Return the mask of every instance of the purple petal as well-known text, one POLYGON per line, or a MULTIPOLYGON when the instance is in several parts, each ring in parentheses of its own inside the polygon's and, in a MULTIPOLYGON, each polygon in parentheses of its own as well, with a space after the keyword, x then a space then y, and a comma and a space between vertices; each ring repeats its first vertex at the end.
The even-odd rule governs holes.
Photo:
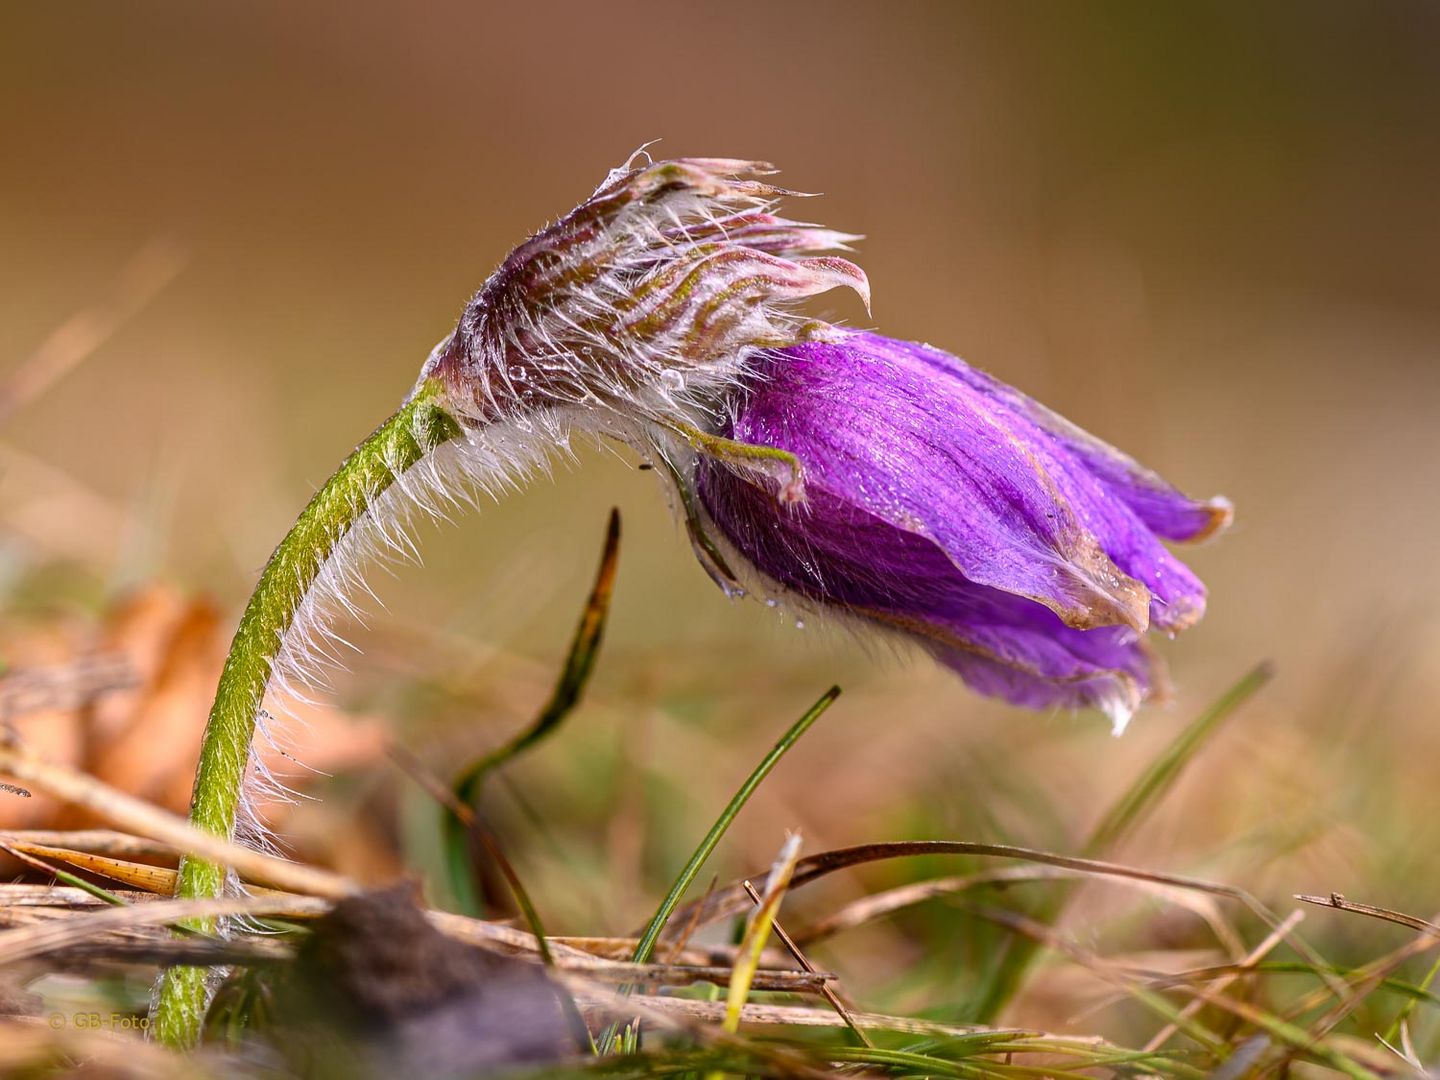
POLYGON ((795 454, 805 466, 807 489, 819 487, 897 527, 933 539, 969 580, 1032 599, 1054 610, 1066 624, 1078 628, 1124 624, 1141 631, 1147 627, 1151 592, 1107 552, 1096 526, 1110 526, 1118 553, 1134 556, 1134 566, 1160 582, 1168 575, 1150 573, 1170 557, 1122 506, 1113 507, 1098 484, 1078 467, 1067 468, 1051 440, 1025 419, 917 356, 921 347, 856 333, 835 342, 812 342, 779 352, 734 420, 732 438, 781 448, 795 454))
POLYGON ((1182 542, 1196 542, 1218 534, 1233 520, 1233 505, 1222 496, 1203 501, 1186 496, 1152 470, 1023 393, 947 353, 928 346, 914 346, 919 357, 964 380, 975 389, 997 401, 1043 430, 1125 503, 1148 529, 1166 539, 1182 542))
POLYGON ((1103 708, 1120 728, 1149 689, 1163 678, 1157 663, 1128 627, 1105 627, 1082 631, 1067 626, 1051 611, 1024 598, 971 582, 934 542, 914 532, 901 529, 822 488, 812 487, 804 505, 781 508, 766 492, 723 468, 706 468, 701 474, 701 496, 710 514, 746 558, 772 580, 816 603, 902 634, 919 643, 979 691, 1028 707, 1066 706, 1103 708))
POLYGON ((1204 505, 1189 499, 1152 472, 1044 406, 951 355, 928 346, 895 342, 873 335, 855 335, 854 344, 903 354, 912 363, 928 367, 936 381, 945 385, 958 380, 984 396, 993 414, 1006 416, 1006 423, 1022 432, 1085 527, 1115 564, 1151 592, 1150 618, 1155 625, 1173 634, 1199 621, 1205 610, 1205 588, 1195 575, 1159 542, 1158 535, 1195 540, 1224 526, 1231 517, 1230 503, 1221 498, 1204 505), (1166 528, 1157 530, 1146 517, 1161 521, 1166 528))
MULTIPOLYGON (((1112 486, 1088 467, 1092 459, 1074 450, 1083 441, 1104 449, 1104 445, 1027 398, 937 349, 869 334, 849 334, 835 342, 806 344, 781 352, 736 420, 736 438, 790 449, 807 465, 807 481, 825 484, 897 526, 934 538, 971 580, 1037 600, 1077 629, 1124 623, 1143 632, 1148 621, 1173 634, 1203 616, 1206 590, 1192 572, 1169 552, 1125 496, 1141 488, 1112 486), (1074 433, 1068 443, 1031 419, 1039 413, 1074 433)), ((1102 462, 1130 461, 1114 450, 1102 462)), ((1150 475, 1132 462, 1134 476, 1150 475)))

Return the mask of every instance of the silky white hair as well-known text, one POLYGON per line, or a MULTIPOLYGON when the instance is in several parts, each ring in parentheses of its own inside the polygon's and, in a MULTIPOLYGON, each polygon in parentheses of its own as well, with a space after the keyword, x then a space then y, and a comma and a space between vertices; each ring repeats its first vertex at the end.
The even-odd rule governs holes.
POLYGON ((263 805, 297 797, 255 750, 260 744, 293 761, 284 748, 297 703, 314 704, 355 648, 336 630, 340 616, 364 621, 358 600, 377 600, 365 576, 371 566, 418 560, 414 527, 519 489, 538 472, 548 474, 556 460, 573 459, 572 438, 617 439, 662 468, 673 503, 684 514, 703 565, 732 594, 741 590, 731 573, 716 567, 692 493, 696 434, 714 431, 759 351, 830 331, 829 324, 808 322, 794 309, 800 301, 837 287, 853 288, 869 306, 868 284, 863 271, 843 258, 813 253, 844 248, 855 237, 774 214, 779 198, 794 194, 753 178, 771 171, 762 163, 725 159, 652 160, 642 150, 609 174, 586 202, 515 249, 465 307, 455 329, 431 350, 412 394, 439 392, 436 403, 460 429, 408 468, 396 462, 388 486, 356 494, 361 510, 339 535, 297 609, 271 665, 235 829, 242 841, 275 851, 276 839, 263 825, 263 805))

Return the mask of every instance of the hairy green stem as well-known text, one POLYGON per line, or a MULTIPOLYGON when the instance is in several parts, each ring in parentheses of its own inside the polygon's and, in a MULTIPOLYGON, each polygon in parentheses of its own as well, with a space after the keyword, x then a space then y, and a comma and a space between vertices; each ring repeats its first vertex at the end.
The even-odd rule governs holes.
MULTIPOLYGON (((427 453, 461 433, 458 424, 438 405, 439 386, 429 383, 363 441, 315 495, 270 558, 247 605, 225 661, 203 737, 191 803, 190 822, 197 827, 228 839, 233 835, 258 715, 284 641, 303 603, 338 546, 398 477, 421 461, 427 453)), ((151 1032, 161 1041, 173 1046, 192 1046, 199 1038, 207 1002, 206 970, 178 965, 166 971, 157 991, 151 1032)), ((188 856, 181 863, 176 892, 178 898, 207 898, 221 896, 226 878, 223 866, 188 856)), ((214 932, 213 919, 187 924, 193 931, 214 932)))

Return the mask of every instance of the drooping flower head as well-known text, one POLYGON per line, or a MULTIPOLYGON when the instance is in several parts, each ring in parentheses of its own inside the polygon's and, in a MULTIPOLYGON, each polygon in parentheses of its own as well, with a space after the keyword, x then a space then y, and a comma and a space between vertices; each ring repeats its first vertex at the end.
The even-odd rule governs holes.
POLYGON ((709 518, 735 550, 767 580, 806 604, 900 634, 919 643, 976 689, 1026 706, 1079 705, 1101 707, 1120 730, 1144 696, 1159 688, 1164 675, 1142 636, 1153 627, 1171 635, 1195 623, 1205 611, 1205 587, 1160 541, 1201 540, 1230 521, 1228 502, 1194 502, 1130 459, 1027 397, 939 349, 864 333, 846 333, 771 352, 736 402, 723 436, 790 452, 803 466, 806 499, 785 507, 757 480, 710 458, 699 463, 699 497, 709 518))
POLYGON ((1204 586, 1159 542, 1209 536, 1229 519, 1227 503, 1191 501, 1150 472, 1022 394, 938 350, 805 320, 797 303, 842 286, 869 298, 864 272, 833 253, 855 237, 777 215, 777 201, 790 193, 758 179, 769 167, 725 158, 651 162, 646 156, 612 172, 587 201, 513 251, 466 306, 457 326, 432 352, 418 385, 444 385, 446 408, 492 449, 517 429, 564 446, 573 429, 618 438, 664 466, 703 566, 733 596, 757 588, 795 604, 917 641, 977 689, 1023 705, 1096 705, 1120 726, 1164 678, 1143 637, 1151 627, 1174 634, 1204 613, 1204 586))

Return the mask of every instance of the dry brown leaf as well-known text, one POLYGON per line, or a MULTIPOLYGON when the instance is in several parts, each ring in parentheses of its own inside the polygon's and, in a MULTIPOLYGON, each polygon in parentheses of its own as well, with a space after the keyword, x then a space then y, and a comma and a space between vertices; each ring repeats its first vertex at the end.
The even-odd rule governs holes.
MULTIPOLYGON (((8 719, 26 746, 45 759, 87 771, 108 785, 179 813, 187 808, 201 734, 228 644, 229 622, 209 600, 193 598, 168 585, 150 584, 119 600, 96 626, 65 618, 0 629, 0 646, 11 670, 0 682, 0 715, 8 719)), ((336 771, 382 760, 387 736, 381 723, 324 706, 297 707, 291 761, 272 751, 264 756, 274 772, 302 786, 309 774, 295 762, 320 771, 336 771)), ((96 821, 84 810, 67 809, 39 792, 31 799, 0 793, 0 829, 81 828, 96 821)))

